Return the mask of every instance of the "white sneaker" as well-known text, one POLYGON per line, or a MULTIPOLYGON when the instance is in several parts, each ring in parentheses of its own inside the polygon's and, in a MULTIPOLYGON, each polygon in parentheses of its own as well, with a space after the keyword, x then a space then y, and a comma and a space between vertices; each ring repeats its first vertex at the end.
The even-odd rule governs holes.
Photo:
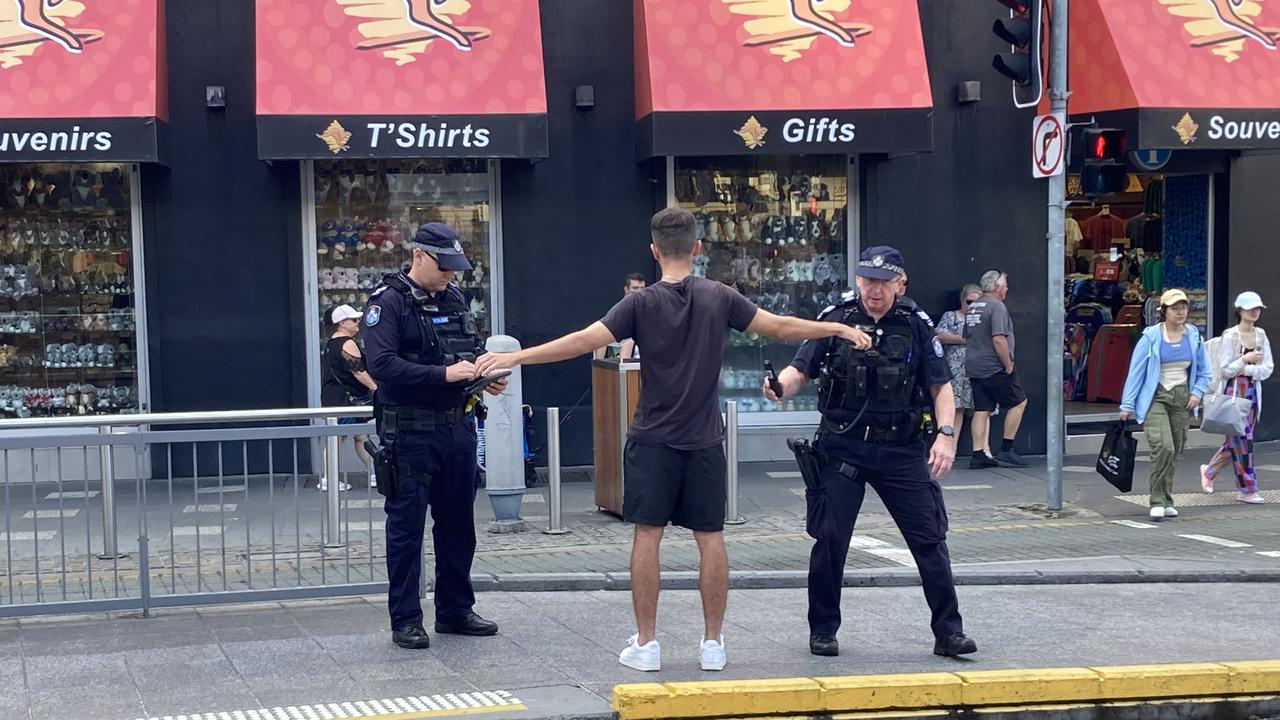
POLYGON ((1172 507, 1165 507, 1164 510, 1164 518, 1177 518, 1179 515, 1178 511, 1172 507))
MULTIPOLYGON (((328 482, 327 478, 322 476, 320 479, 318 487, 319 491, 324 492, 328 490, 328 482)), ((339 481, 339 491, 344 492, 350 490, 351 486, 344 481, 339 481)))
POLYGON ((368 478, 368 488, 377 488, 377 482, 376 473, 370 471, 368 478))
POLYGON ((637 670, 649 672, 660 670, 661 663, 660 658, 661 653, 659 642, 655 639, 642 646, 638 644, 638 633, 628 638, 627 645, 621 652, 619 656, 619 662, 625 666, 637 670))
POLYGON ((718 671, 723 670, 726 664, 726 652, 722 636, 717 640, 702 640, 699 652, 702 671, 718 671))
POLYGON ((1157 506, 1150 508, 1149 518, 1153 521, 1162 521, 1165 517, 1165 511, 1163 507, 1157 506))

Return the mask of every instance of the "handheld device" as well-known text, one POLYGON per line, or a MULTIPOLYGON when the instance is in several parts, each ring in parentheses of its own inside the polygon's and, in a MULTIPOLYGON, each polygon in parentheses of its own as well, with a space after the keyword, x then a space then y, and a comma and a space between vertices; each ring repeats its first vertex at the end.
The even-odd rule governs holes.
POLYGON ((470 395, 480 391, 487 387, 487 386, 512 374, 512 370, 502 370, 478 379, 474 381, 465 388, 465 394, 470 395))
POLYGON ((771 389, 776 396, 780 398, 783 396, 783 389, 782 385, 778 379, 771 362, 766 359, 764 364, 770 389, 771 389))

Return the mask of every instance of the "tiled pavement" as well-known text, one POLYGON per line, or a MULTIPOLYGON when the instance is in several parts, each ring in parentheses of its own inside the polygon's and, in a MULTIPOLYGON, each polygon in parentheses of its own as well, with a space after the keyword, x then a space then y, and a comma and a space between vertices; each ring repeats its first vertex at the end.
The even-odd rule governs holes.
POLYGON ((434 635, 430 651, 403 651, 390 645, 383 597, 164 610, 146 619, 129 613, 0 620, 0 717, 10 720, 125 720, 213 712, 236 718, 235 711, 482 691, 507 692, 527 709, 496 712, 483 718, 611 717, 608 700, 613 683, 663 680, 754 678, 1000 668, 1258 659, 1273 658, 1280 643, 1273 615, 1277 585, 1150 585, 967 587, 959 589, 968 632, 980 643, 980 653, 964 663, 932 656, 926 604, 916 588, 846 588, 842 656, 833 660, 807 654, 804 590, 735 590, 731 595, 725 634, 730 663, 723 673, 701 673, 694 660, 701 627, 698 594, 685 590, 662 594, 658 637, 663 646, 663 672, 639 674, 618 665, 615 657, 632 625, 627 592, 482 593, 476 609, 501 624, 500 635, 488 639, 434 635))

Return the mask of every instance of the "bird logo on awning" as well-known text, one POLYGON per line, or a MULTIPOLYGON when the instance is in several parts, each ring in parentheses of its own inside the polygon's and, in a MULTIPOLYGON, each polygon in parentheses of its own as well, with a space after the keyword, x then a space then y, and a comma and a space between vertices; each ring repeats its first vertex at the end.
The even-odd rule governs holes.
POLYGON ((1260 26, 1257 19, 1262 13, 1264 0, 1156 0, 1175 16, 1187 19, 1183 26, 1192 37, 1191 46, 1195 48, 1212 48, 1212 52, 1229 63, 1238 60, 1246 47, 1261 48, 1272 51, 1278 49, 1277 41, 1280 37, 1280 29, 1260 26))
POLYGON ((838 18, 853 6, 853 0, 722 0, 731 13, 750 17, 742 24, 747 34, 741 43, 746 47, 764 47, 787 63, 797 59, 821 41, 832 41, 843 47, 855 47, 857 38, 869 34, 873 26, 863 23, 851 23, 838 18))
POLYGON ((0 3, 0 70, 22 65, 24 58, 32 56, 39 48, 51 43, 69 53, 80 54, 87 43, 99 40, 103 37, 103 31, 91 29, 68 29, 67 21, 80 16, 86 8, 83 3, 72 0, 10 0, 0 3))
POLYGON ((468 0, 334 0, 348 16, 369 20, 358 25, 358 30, 366 39, 355 46, 361 50, 380 50, 385 57, 395 60, 397 65, 403 65, 414 61, 431 46, 442 42, 457 51, 470 51, 476 42, 490 36, 491 32, 488 28, 460 26, 454 20, 464 15, 473 7, 468 0))

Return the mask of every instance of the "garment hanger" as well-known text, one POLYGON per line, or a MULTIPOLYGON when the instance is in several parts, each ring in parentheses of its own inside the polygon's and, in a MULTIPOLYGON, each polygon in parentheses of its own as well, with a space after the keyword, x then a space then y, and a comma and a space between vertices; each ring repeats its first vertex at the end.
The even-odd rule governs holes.
POLYGON ((1100 214, 1104 216, 1110 216, 1110 205, 1105 204, 1101 206, 1100 214))

